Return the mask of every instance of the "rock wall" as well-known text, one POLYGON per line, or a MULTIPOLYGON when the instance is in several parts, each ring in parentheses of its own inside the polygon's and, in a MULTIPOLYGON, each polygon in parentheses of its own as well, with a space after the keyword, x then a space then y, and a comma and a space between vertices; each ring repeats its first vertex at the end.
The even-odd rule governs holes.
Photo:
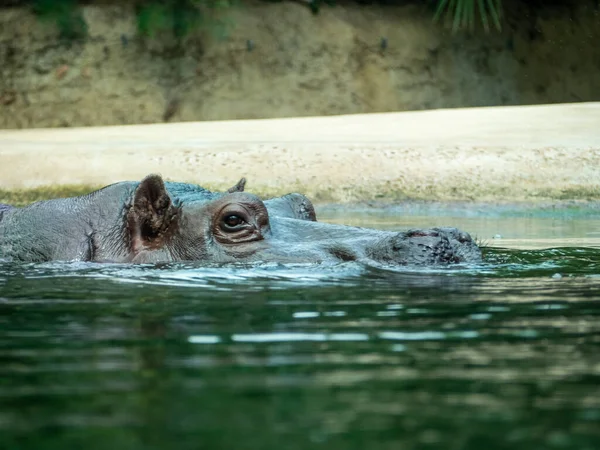
POLYGON ((145 39, 137 37, 133 5, 107 3, 83 8, 90 35, 84 42, 62 42, 54 25, 41 23, 26 8, 0 8, 0 128, 53 127, 146 123, 176 121, 282 117, 394 111, 451 107, 507 105, 600 100, 600 14, 591 0, 567 11, 551 7, 534 16, 525 9, 513 13, 502 33, 453 34, 431 22, 431 10, 414 4, 394 7, 347 5, 324 7, 316 17, 301 3, 270 3, 249 1, 220 14, 224 27, 211 26, 186 39, 182 46, 166 35, 145 39))

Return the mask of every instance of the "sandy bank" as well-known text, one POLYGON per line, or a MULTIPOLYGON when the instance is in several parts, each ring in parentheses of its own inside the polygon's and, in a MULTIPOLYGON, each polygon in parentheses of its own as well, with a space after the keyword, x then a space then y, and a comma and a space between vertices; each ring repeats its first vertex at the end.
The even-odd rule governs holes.
POLYGON ((122 180, 137 180, 149 173, 160 173, 167 179, 195 182, 217 189, 229 186, 242 176, 248 177, 248 190, 265 195, 301 190, 321 202, 342 202, 374 199, 391 201, 405 199, 496 201, 544 201, 556 199, 600 199, 600 102, 538 106, 456 109, 395 113, 283 119, 203 122, 84 128, 17 130, 0 131, 0 188, 18 189, 67 184, 103 185, 122 180))

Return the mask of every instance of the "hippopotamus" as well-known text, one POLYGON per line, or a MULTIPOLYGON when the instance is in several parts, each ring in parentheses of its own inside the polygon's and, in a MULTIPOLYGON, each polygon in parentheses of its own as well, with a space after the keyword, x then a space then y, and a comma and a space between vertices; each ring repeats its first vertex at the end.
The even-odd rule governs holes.
POLYGON ((413 265, 433 265, 481 261, 481 252, 470 235, 455 228, 435 228, 394 232, 330 224, 318 222, 314 207, 308 198, 299 193, 263 201, 255 195, 244 191, 245 178, 225 192, 212 192, 194 184, 164 182, 160 175, 149 175, 140 182, 119 182, 83 196, 37 202, 21 208, 5 207, 0 211, 0 259, 12 261, 39 262, 56 260, 128 263, 152 263, 178 261, 196 261, 209 263, 264 262, 297 263, 332 263, 347 261, 379 263, 396 266, 413 265))

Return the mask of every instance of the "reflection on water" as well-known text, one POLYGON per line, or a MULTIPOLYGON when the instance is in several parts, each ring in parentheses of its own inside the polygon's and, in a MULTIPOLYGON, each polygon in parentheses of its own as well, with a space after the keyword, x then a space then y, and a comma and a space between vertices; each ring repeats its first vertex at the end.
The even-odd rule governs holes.
POLYGON ((575 247, 600 247, 600 209, 596 206, 592 208, 571 207, 565 206, 534 209, 510 205, 477 205, 467 204, 462 208, 452 205, 424 203, 388 207, 385 211, 364 207, 355 207, 348 212, 348 208, 326 207, 320 211, 319 220, 328 222, 393 230, 412 228, 422 228, 438 226, 453 226, 466 230, 487 246, 509 248, 523 248, 538 249, 564 246, 575 247))
MULTIPOLYGON (((565 246, 557 233, 554 248, 543 250, 487 248, 483 264, 422 270, 366 267, 351 263, 329 266, 263 264, 259 266, 203 267, 193 264, 142 266, 84 264, 0 265, 0 448, 38 449, 57 448, 196 449, 200 448, 457 449, 505 448, 518 449, 599 449, 600 438, 600 249, 565 246)), ((397 219, 395 229, 413 225, 397 219)), ((385 214, 376 223, 391 219, 385 214)))

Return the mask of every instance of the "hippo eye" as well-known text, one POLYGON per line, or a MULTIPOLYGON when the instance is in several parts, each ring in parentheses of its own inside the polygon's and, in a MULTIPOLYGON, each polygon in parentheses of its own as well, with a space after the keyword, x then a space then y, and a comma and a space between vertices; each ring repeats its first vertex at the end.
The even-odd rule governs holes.
MULTIPOLYGON (((248 243, 263 240, 262 233, 268 231, 268 213, 262 202, 255 200, 250 195, 241 193, 233 193, 227 198, 224 206, 218 211, 212 226, 212 232, 216 241, 230 249, 234 248, 237 244, 248 243)), ((248 247, 244 247, 238 251, 248 250, 248 247)))
POLYGON ((233 231, 239 229, 241 225, 245 224, 246 223, 244 219, 243 219, 239 216, 235 214, 231 214, 226 216, 225 216, 222 223, 223 223, 225 230, 228 230, 233 231))

